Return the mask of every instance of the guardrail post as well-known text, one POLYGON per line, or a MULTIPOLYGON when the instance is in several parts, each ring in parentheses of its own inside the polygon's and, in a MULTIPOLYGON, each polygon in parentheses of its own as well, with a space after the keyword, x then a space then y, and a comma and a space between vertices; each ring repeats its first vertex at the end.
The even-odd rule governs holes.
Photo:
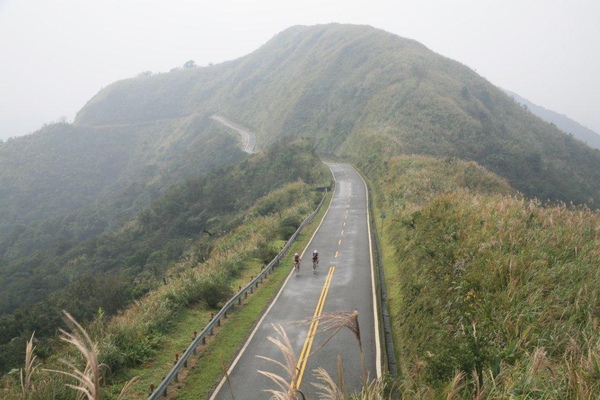
MULTIPOLYGON (((162 397, 167 397, 167 389, 166 386, 162 394, 164 396, 162 397)), ((165 377, 163 377, 162 380, 163 381, 167 378, 165 377)))
MULTIPOLYGON (((241 295, 239 298, 238 296, 238 304, 241 305, 242 301, 241 295)), ((238 293, 241 292, 241 284, 238 289, 238 293)))
MULTIPOLYGON (((192 342, 194 342, 197 336, 197 331, 194 331, 193 334, 192 342)), ((193 354, 196 355, 197 353, 197 346, 194 346, 193 349, 193 354)))

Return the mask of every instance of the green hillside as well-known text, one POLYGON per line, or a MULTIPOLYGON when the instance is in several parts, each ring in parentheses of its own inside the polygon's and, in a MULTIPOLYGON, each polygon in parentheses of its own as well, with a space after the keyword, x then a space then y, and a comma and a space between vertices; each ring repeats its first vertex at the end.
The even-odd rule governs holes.
MULTIPOLYGON (((287 145, 275 144, 260 154, 245 158, 233 166, 219 168, 208 174, 192 178, 173 186, 132 219, 114 231, 71 246, 58 245, 53 247, 35 249, 30 256, 10 260, 5 257, 0 261, 0 286, 4 287, 0 295, 0 374, 19 364, 23 356, 22 339, 26 340, 35 330, 40 354, 47 356, 53 352, 52 338, 57 328, 62 325, 61 310, 67 310, 80 321, 92 321, 100 309, 105 317, 111 316, 136 299, 160 287, 175 267, 184 262, 200 265, 209 258, 218 240, 247 223, 246 217, 259 218, 275 214, 277 220, 270 222, 272 240, 287 240, 322 197, 311 189, 329 184, 329 171, 318 159, 308 141, 287 145)), ((251 248, 253 256, 265 263, 278 252, 264 242, 251 248)), ((230 268, 232 276, 243 267, 239 258, 230 268)), ((222 284, 224 290, 229 287, 226 279, 222 284)))
MULTIPOLYGON (((189 177, 205 173, 218 166, 234 162, 244 154, 235 145, 237 137, 225 128, 194 115, 182 119, 155 121, 131 125, 81 126, 66 124, 50 124, 34 134, 11 140, 0 145, 0 234, 10 232, 16 225, 65 216, 85 209, 83 218, 90 220, 95 214, 112 228, 119 223, 119 218, 131 216, 145 206, 169 185, 184 181, 189 177), (107 215, 103 210, 117 207, 107 215), (114 196, 119 196, 117 204, 106 204, 115 202, 114 196)), ((89 237, 86 226, 69 227, 72 236, 89 237)), ((98 227, 91 227, 93 233, 98 233, 98 227)))
MULTIPOLYGON (((39 338, 38 355, 52 363, 55 329, 62 325, 59 309, 69 309, 80 321, 93 321, 111 371, 118 373, 143 363, 159 350, 165 322, 192 304, 208 312, 215 297, 225 297, 248 259, 258 266, 269 259, 319 197, 313 190, 329 181, 319 156, 353 162, 370 183, 376 209, 389 215, 381 241, 400 376, 394 383, 406 398, 492 398, 592 398, 600 389, 600 359, 595 332, 598 325, 597 238, 600 191, 600 153, 537 118, 469 68, 434 53, 418 43, 366 26, 332 24, 289 28, 247 56, 218 65, 190 68, 118 81, 102 90, 81 109, 73 124, 51 124, 32 135, 0 143, 0 372, 22 364, 24 344, 34 330, 39 338), (249 157, 236 148, 237 136, 209 118, 218 113, 255 130, 260 153, 249 157), (155 311, 152 322, 142 326, 140 303, 155 311)), ((12 374, 1 383, 13 388, 17 379, 12 374)))
POLYGON ((569 207, 564 204, 549 206, 517 195, 506 182, 475 164, 449 158, 443 159, 420 156, 387 156, 384 149, 380 147, 381 156, 357 161, 369 179, 379 212, 387 213, 386 225, 380 226, 388 299, 399 370, 398 379, 390 383, 406 399, 470 398, 491 399, 522 398, 559 399, 594 399, 600 390, 600 351, 597 341, 598 312, 599 307, 597 258, 600 251, 599 214, 584 207, 569 207))
POLYGON ((75 122, 76 126, 106 124, 112 120, 130 124, 148 120, 152 108, 163 118, 174 118, 194 112, 209 114, 216 112, 247 124, 257 132, 259 145, 265 145, 281 138, 314 137, 322 154, 351 155, 358 151, 345 143, 354 137, 382 136, 399 152, 405 154, 424 154, 441 157, 452 156, 474 161, 505 178, 516 188, 527 195, 540 198, 587 204, 593 207, 599 198, 600 154, 555 127, 533 116, 499 89, 465 66, 434 53, 418 43, 370 27, 332 24, 319 26, 289 28, 249 55, 233 61, 205 68, 193 68, 118 82, 104 89, 80 111, 75 122))

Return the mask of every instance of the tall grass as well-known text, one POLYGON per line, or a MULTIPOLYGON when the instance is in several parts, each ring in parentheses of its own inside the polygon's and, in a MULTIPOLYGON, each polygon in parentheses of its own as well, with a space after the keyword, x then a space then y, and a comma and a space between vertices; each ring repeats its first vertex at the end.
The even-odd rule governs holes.
POLYGON ((296 369, 297 362, 292 345, 285 331, 280 325, 274 326, 277 336, 275 337, 269 336, 268 340, 278 348, 283 356, 285 362, 281 362, 271 358, 261 356, 257 356, 279 366, 283 370, 283 374, 260 370, 258 372, 267 377, 277 385, 279 389, 269 389, 265 391, 271 394, 273 399, 282 400, 296 400, 298 396, 296 385, 296 380, 297 376, 296 369))
POLYGON ((33 384, 32 379, 37 370, 37 366, 35 362, 36 358, 34 354, 35 346, 33 345, 35 333, 33 333, 30 339, 26 345, 25 368, 20 371, 22 400, 29 400, 30 397, 35 388, 34 388, 33 384))
POLYGON ((597 265, 600 254, 600 214, 582 207, 577 208, 562 204, 547 204, 519 196, 502 180, 474 164, 452 159, 439 160, 418 156, 407 156, 370 159, 363 154, 362 164, 370 179, 379 211, 388 214, 383 231, 384 258, 393 326, 401 375, 397 383, 402 397, 407 399, 450 398, 502 399, 507 398, 542 398, 589 399, 600 393, 598 361, 600 354, 600 341, 596 332, 600 321, 600 270, 597 265))
MULTIPOLYGON (((358 323, 358 311, 349 312, 336 312, 328 313, 300 322, 304 324, 310 324, 316 321, 319 322, 320 327, 316 334, 330 333, 328 338, 313 352, 304 357, 309 358, 326 346, 341 330, 346 329, 350 330, 357 340, 357 344, 361 357, 361 363, 363 382, 362 390, 358 393, 346 393, 341 355, 339 353, 337 363, 338 381, 336 382, 324 368, 318 368, 313 371, 318 382, 311 383, 318 391, 318 399, 335 400, 349 399, 372 400, 385 399, 386 395, 392 398, 392 394, 385 379, 378 379, 369 381, 364 364, 364 360, 360 330, 358 323)), ((296 400, 300 395, 304 399, 304 394, 296 388, 297 382, 296 358, 291 344, 285 331, 280 325, 274 326, 277 337, 267 337, 281 352, 284 358, 284 362, 265 357, 259 356, 261 358, 271 362, 283 370, 284 375, 269 371, 257 371, 269 378, 277 385, 279 389, 266 390, 275 398, 283 400, 291 399, 296 400)))
MULTIPOLYGON (((64 359, 61 361, 68 370, 49 369, 48 372, 58 373, 73 379, 76 384, 67 383, 66 386, 73 389, 78 392, 78 399, 84 396, 89 400, 99 400, 101 397, 101 368, 106 366, 98 362, 98 348, 84 328, 67 312, 65 312, 65 317, 73 332, 61 331, 61 340, 73 346, 80 354, 86 366, 83 369, 79 367, 72 361, 64 359)), ((129 390, 137 378, 134 378, 126 383, 117 400, 125 399, 129 390)))

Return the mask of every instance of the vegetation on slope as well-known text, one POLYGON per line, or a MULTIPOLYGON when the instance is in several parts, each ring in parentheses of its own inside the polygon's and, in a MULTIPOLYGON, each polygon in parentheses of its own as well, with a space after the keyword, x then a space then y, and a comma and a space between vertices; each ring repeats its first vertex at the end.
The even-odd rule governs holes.
POLYGON ((412 155, 360 162, 372 182, 378 207, 388 215, 383 231, 385 264, 390 306, 401 374, 396 385, 406 398, 437 398, 453 393, 460 398, 592 398, 600 389, 600 351, 595 334, 599 321, 598 286, 600 277, 596 267, 600 250, 600 215, 588 209, 547 204, 517 196, 505 182, 476 165, 453 159, 433 159, 412 155))
MULTIPOLYGON (((28 338, 35 330, 39 339, 52 336, 61 322, 60 309, 66 309, 79 321, 90 320, 96 316, 100 307, 106 316, 114 314, 126 304, 162 284, 166 271, 186 254, 192 252, 198 263, 210 257, 214 240, 242 224, 246 212, 258 199, 287 184, 300 180, 309 185, 323 182, 325 173, 309 142, 288 145, 274 145, 267 151, 244 160, 235 166, 223 168, 205 176, 197 177, 171 189, 135 218, 116 231, 87 241, 63 253, 54 249, 35 253, 28 262, 22 260, 11 263, 3 271, 2 312, 6 314, 0 318, 0 368, 4 372, 21 360, 23 338, 28 338)), ((261 202, 261 212, 265 215, 278 210, 279 206, 275 200, 261 202)), ((45 346, 43 340, 38 347, 39 352, 50 352, 50 345, 45 346)), ((298 221, 288 221, 292 226, 298 221)))
POLYGON ((600 153, 533 115, 469 68, 432 52, 420 44, 370 27, 331 24, 307 27, 292 27, 279 34, 252 54, 224 64, 203 68, 194 68, 119 82, 105 89, 81 110, 76 120, 76 125, 107 124, 113 118, 121 123, 133 124, 148 120, 154 107, 157 113, 169 111, 164 117, 174 118, 193 112, 210 114, 215 112, 242 121, 257 133, 259 144, 268 144, 283 138, 314 137, 320 153, 351 157, 346 142, 356 136, 385 135, 402 154, 425 154, 437 157, 455 157, 476 162, 508 180, 515 188, 528 196, 584 204, 595 208, 600 198, 600 153))
POLYGON ((205 173, 216 167, 234 162, 244 155, 235 145, 236 136, 208 119, 193 115, 185 119, 154 121, 135 125, 83 126, 56 124, 48 126, 34 134, 11 140, 0 146, 0 234, 13 235, 6 240, 12 241, 26 230, 35 230, 25 233, 44 245, 47 239, 39 236, 48 235, 70 242, 83 240, 114 228, 145 207, 170 185, 180 183, 193 176, 205 173), (42 223, 34 227, 27 227, 31 222, 42 221, 53 226, 46 230, 42 223))
MULTIPOLYGON (((232 294, 231 282, 249 269, 254 274, 268 262, 278 252, 281 242, 287 239, 297 228, 305 216, 311 213, 319 198, 310 185, 300 181, 290 183, 260 199, 250 209, 244 210, 243 224, 215 241, 210 256, 205 259, 203 254, 196 253, 197 247, 191 246, 186 257, 169 269, 167 276, 168 284, 159 286, 115 317, 110 319, 104 314, 97 315, 93 323, 88 326, 88 331, 96 344, 98 361, 106 366, 101 370, 104 386, 128 375, 128 369, 146 362, 165 373, 170 369, 171 363, 156 365, 155 357, 161 346, 165 336, 171 333, 173 324, 188 308, 193 308, 195 314, 208 314, 232 294)), ((39 371, 33 378, 34 392, 30 399, 45 399, 51 393, 60 394, 61 398, 74 398, 74 393, 64 386, 70 381, 39 371)), ((135 384, 130 392, 131 398, 143 398, 147 394, 148 382, 143 386, 135 384)), ((8 398, 17 397, 14 387, 4 393, 8 398)), ((110 398, 112 387, 103 387, 104 398, 110 398)), ((54 367, 55 358, 46 361, 44 367, 54 367)), ((202 329, 201 322, 197 322, 196 329, 202 329)), ((5 378, 5 384, 10 386, 10 378, 5 378)), ((68 355, 61 351, 63 357, 68 355)))

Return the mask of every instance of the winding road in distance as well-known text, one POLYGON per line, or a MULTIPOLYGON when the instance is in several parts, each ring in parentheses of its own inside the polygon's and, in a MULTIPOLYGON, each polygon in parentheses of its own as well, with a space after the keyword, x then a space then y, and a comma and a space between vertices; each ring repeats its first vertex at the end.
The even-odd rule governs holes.
POLYGON ((255 134, 244 127, 229 120, 224 117, 216 115, 214 115, 210 118, 216 121, 223 125, 236 131, 241 135, 242 139, 242 145, 240 146, 243 151, 250 154, 254 153, 256 142, 256 138, 255 134))
MULTIPOLYGON (((287 378, 285 371, 273 363, 258 357, 262 356, 285 363, 282 353, 267 337, 277 337, 272 324, 279 324, 284 328, 292 344, 296 360, 300 360, 302 354, 311 354, 305 363, 297 362, 299 389, 310 399, 318 398, 318 390, 311 384, 317 382, 313 370, 323 368, 338 382, 338 355, 342 358, 345 387, 348 393, 360 390, 362 386, 360 355, 357 338, 349 329, 344 328, 326 343, 333 332, 320 332, 324 322, 316 326, 298 322, 328 313, 357 311, 366 369, 371 380, 381 375, 380 349, 375 294, 375 275, 372 263, 367 207, 367 192, 365 184, 360 176, 349 164, 328 163, 336 181, 335 191, 332 202, 319 227, 304 252, 299 276, 291 273, 271 305, 265 313, 229 370, 229 382, 224 378, 210 399, 263 399, 271 397, 265 390, 278 389, 277 384, 257 371, 268 371, 287 378), (320 262, 317 275, 312 273, 311 253, 315 249, 319 250, 320 262), (309 334, 309 330, 316 331, 316 335, 309 334)), ((292 254, 283 267, 291 270, 292 254)))

